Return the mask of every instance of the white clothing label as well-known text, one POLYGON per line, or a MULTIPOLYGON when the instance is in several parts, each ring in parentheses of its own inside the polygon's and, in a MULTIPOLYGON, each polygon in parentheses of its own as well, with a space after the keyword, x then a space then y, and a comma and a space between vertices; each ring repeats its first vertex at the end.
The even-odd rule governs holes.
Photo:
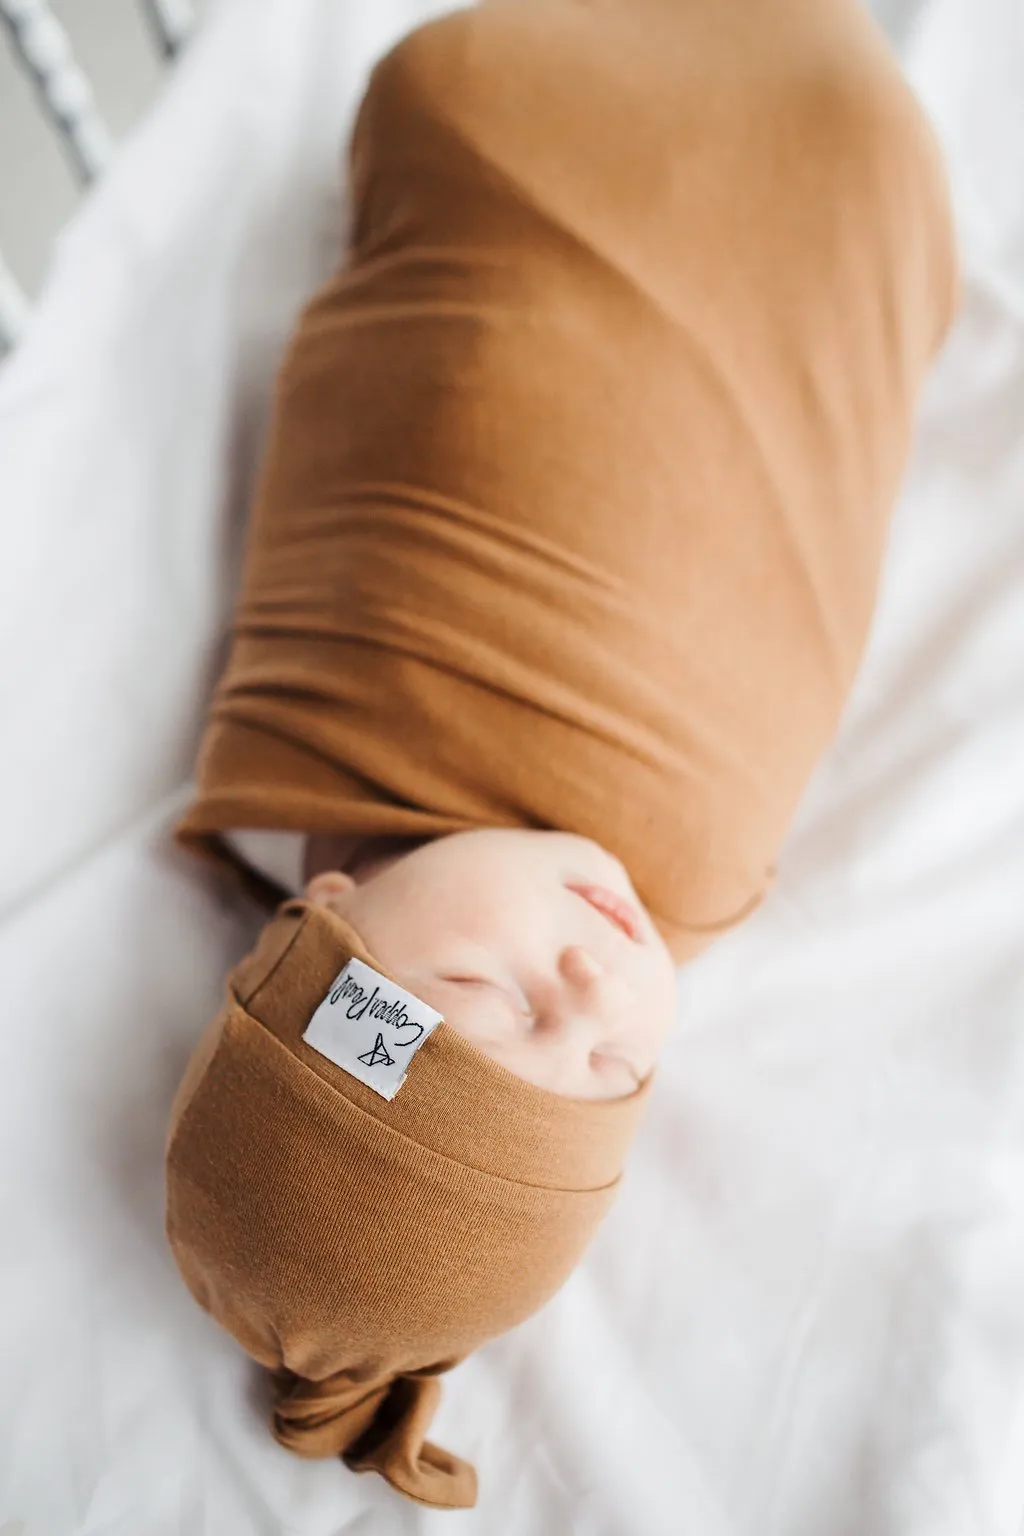
POLYGON ((393 1099, 403 1082, 411 1059, 444 1016, 360 960, 353 958, 343 968, 311 1019, 302 1037, 314 1049, 387 1100, 393 1099))

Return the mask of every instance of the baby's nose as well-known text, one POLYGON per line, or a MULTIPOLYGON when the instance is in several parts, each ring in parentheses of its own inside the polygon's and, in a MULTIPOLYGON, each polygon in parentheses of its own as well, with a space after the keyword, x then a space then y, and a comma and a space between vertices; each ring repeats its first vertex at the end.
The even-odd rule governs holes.
POLYGON ((604 974, 603 968, 593 955, 583 946, 574 945, 566 947, 560 958, 560 968, 564 979, 573 985, 587 991, 593 991, 599 984, 604 974))
POLYGON ((608 1029, 631 1003, 630 989, 624 978, 609 970, 583 945, 571 945, 562 950, 559 961, 559 969, 566 991, 567 1015, 590 1028, 608 1029))

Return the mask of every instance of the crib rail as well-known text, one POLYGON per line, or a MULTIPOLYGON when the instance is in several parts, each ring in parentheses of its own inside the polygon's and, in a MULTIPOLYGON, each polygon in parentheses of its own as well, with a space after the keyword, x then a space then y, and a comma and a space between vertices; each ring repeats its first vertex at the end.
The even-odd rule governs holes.
MULTIPOLYGON (((40 111, 61 144, 77 180, 85 187, 102 173, 113 149, 114 140, 105 122, 90 81, 76 59, 68 34, 45 0, 0 0, 0 23, 15 60, 33 82, 40 111)), ((182 51, 196 22, 190 0, 139 0, 151 38, 161 58, 170 63, 182 51)), ((22 336, 30 318, 31 305, 0 253, 0 352, 13 347, 22 336)))

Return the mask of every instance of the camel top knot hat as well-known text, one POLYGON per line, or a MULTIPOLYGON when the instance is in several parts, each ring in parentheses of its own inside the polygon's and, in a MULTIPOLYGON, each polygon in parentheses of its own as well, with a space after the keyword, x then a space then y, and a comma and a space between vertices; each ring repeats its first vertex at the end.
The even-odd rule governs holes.
POLYGON ((535 1312, 569 1276, 611 1202, 648 1088, 620 1100, 593 1102, 563 1098, 525 1083, 486 1058, 383 971, 353 928, 331 912, 298 900, 283 905, 228 981, 226 1000, 189 1062, 173 1106, 167 1145, 167 1232, 176 1262, 195 1299, 258 1361, 276 1373, 275 1437, 294 1452, 311 1457, 342 1455, 350 1467, 379 1470, 396 1489, 425 1504, 464 1508, 476 1501, 474 1469, 424 1438, 441 1393, 437 1375, 535 1312))

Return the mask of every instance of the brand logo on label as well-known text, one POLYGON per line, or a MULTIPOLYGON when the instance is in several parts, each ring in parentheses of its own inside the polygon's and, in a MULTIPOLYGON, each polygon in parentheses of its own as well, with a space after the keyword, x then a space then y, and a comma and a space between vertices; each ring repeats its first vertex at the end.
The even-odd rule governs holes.
POLYGON ((353 957, 341 971, 303 1033, 304 1041, 338 1066, 390 1101, 401 1086, 412 1058, 442 1019, 442 1015, 371 967, 353 957))

